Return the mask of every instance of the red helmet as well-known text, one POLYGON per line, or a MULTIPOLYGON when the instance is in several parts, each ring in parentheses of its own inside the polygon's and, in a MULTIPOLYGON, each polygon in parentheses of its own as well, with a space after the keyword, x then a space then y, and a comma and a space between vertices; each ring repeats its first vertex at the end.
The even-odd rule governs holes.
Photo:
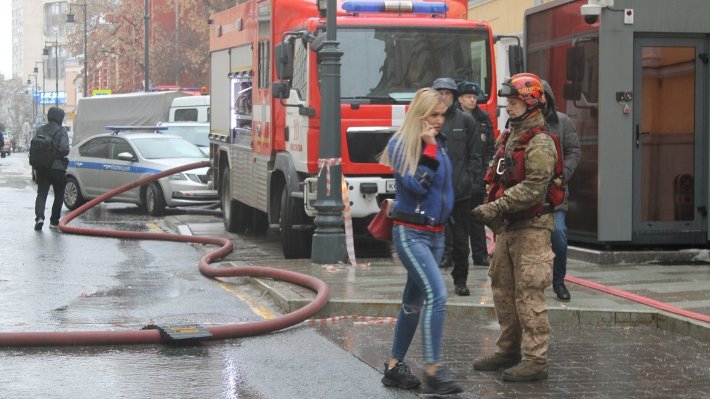
POLYGON ((529 106, 541 108, 547 103, 541 79, 537 75, 530 73, 521 73, 515 75, 503 82, 498 94, 501 97, 510 97, 517 98, 523 101, 529 106))

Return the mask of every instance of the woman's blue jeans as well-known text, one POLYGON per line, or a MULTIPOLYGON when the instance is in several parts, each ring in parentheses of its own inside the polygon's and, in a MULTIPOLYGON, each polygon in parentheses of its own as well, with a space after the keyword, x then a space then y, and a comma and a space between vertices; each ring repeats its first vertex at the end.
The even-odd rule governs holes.
POLYGON ((393 242, 400 260, 408 273, 402 297, 402 305, 396 322, 391 353, 391 357, 400 360, 404 359, 421 318, 421 334, 423 341, 425 363, 438 363, 441 359, 441 345, 447 297, 447 291, 439 267, 439 263, 443 254, 445 242, 444 232, 431 232, 395 224, 393 228, 393 242))

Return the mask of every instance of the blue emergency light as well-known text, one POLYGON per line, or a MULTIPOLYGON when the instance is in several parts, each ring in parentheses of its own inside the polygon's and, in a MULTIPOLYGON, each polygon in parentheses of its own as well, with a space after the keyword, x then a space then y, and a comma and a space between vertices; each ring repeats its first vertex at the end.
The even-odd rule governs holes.
POLYGON ((391 0, 380 1, 364 0, 352 0, 342 3, 343 10, 350 13, 373 13, 388 12, 401 13, 424 14, 444 14, 448 9, 447 5, 442 2, 419 2, 391 0))

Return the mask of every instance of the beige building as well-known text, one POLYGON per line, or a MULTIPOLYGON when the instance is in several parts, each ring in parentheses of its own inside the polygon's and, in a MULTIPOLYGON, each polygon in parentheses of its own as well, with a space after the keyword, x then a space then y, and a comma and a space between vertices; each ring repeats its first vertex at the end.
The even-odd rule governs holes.
MULTIPOLYGON (((502 38, 495 43, 496 74, 499 78, 498 85, 502 82, 504 77, 510 76, 508 65, 508 45, 517 44, 518 40, 524 45, 522 36, 524 17, 525 12, 528 8, 550 2, 555 0, 469 0, 469 9, 468 18, 472 20, 482 20, 490 24, 494 36, 500 35, 509 37, 502 38)), ((498 98, 498 126, 504 126, 508 118, 505 109, 505 98, 498 98)))
MULTIPOLYGON (((65 46, 67 29, 71 29, 66 20, 66 16, 69 11, 69 2, 64 0, 12 0, 12 63, 13 77, 20 78, 32 86, 36 85, 38 115, 43 118, 48 108, 56 104, 63 108, 70 118, 73 113, 76 103, 77 91, 74 82, 82 69, 75 59, 69 57, 65 46)), ((41 118, 35 123, 43 123, 41 118)))

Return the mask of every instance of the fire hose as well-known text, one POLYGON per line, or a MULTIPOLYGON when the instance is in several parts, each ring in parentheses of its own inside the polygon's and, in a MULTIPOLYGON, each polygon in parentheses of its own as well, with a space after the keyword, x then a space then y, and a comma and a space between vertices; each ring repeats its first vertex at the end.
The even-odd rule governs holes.
POLYGON ((86 203, 70 213, 60 221, 59 228, 63 233, 115 238, 187 242, 220 246, 205 255, 199 260, 199 270, 205 277, 245 277, 268 278, 289 282, 315 291, 315 297, 310 303, 295 311, 272 319, 205 327, 192 325, 168 326, 149 325, 138 331, 79 331, 57 332, 0 332, 0 346, 76 346, 99 345, 152 344, 186 342, 201 340, 216 340, 252 336, 272 332, 292 326, 307 320, 325 306, 329 297, 329 288, 323 281, 314 277, 291 271, 259 266, 244 266, 228 268, 211 266, 210 263, 225 256, 233 251, 233 242, 227 238, 186 236, 168 233, 153 233, 90 228, 69 226, 69 222, 93 207, 110 198, 121 193, 173 174, 188 170, 211 166, 207 160, 174 168, 125 184, 86 203))

